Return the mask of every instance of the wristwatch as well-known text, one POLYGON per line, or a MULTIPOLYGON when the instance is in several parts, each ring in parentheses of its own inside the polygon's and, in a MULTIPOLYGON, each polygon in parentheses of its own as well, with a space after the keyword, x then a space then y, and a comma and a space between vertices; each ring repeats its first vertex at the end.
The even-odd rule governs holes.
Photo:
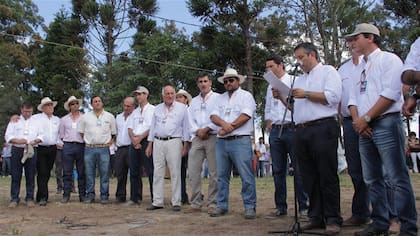
POLYGON ((310 96, 310 92, 308 91, 306 91, 304 97, 304 98, 308 99, 310 96))
POLYGON ((371 122, 371 117, 368 115, 366 115, 363 117, 364 119, 367 123, 371 122))
POLYGON ((412 87, 411 86, 409 93, 410 96, 415 98, 416 100, 420 99, 420 95, 418 94, 417 93, 417 85, 416 85, 412 87))

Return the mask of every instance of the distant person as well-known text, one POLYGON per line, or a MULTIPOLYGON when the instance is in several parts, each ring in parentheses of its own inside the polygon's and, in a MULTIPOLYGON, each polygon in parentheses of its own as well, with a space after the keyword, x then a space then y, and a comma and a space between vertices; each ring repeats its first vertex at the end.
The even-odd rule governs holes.
POLYGON ((11 172, 11 158, 12 154, 11 151, 12 147, 9 143, 5 142, 3 145, 1 157, 2 157, 2 173, 3 177, 9 176, 11 172))
POLYGON ((409 150, 411 159, 413 166, 413 172, 415 173, 419 173, 418 165, 417 164, 417 160, 420 159, 420 147, 419 140, 416 136, 416 134, 415 132, 411 132, 409 133, 408 142, 409 150))

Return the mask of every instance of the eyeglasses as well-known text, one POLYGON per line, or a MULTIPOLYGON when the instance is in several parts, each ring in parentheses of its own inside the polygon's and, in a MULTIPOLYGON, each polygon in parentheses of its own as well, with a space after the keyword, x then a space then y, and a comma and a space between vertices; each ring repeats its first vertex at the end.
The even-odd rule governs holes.
POLYGON ((223 81, 224 84, 230 83, 233 83, 236 79, 237 78, 230 78, 223 81))
POLYGON ((76 105, 80 104, 77 102, 73 102, 75 103, 71 103, 69 104, 70 106, 74 105, 78 104, 76 105))

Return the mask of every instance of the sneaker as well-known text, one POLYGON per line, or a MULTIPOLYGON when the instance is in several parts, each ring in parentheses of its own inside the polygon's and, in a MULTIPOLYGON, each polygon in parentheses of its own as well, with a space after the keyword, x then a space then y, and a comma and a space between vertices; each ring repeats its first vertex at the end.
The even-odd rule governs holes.
POLYGON ((224 215, 227 214, 228 210, 227 209, 217 208, 215 209, 217 210, 212 211, 214 212, 209 213, 210 217, 219 217, 224 215))
POLYGON ((354 236, 364 236, 381 235, 388 236, 389 234, 389 233, 388 229, 378 229, 371 225, 370 225, 364 229, 365 230, 359 231, 354 233, 354 236))
POLYGON ((26 201, 26 203, 27 207, 31 208, 35 207, 35 205, 34 201, 30 200, 26 201))
POLYGON ((16 201, 11 201, 8 206, 10 208, 16 208, 18 204, 16 201))
POLYGON ((245 219, 255 219, 256 217, 256 213, 255 208, 250 208, 252 209, 245 209, 244 216, 245 219))

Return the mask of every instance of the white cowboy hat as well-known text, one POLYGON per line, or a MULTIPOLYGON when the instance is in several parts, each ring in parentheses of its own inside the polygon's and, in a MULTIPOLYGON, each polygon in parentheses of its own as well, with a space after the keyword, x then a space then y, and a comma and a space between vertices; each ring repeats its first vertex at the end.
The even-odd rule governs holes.
POLYGON ((186 97, 188 101, 188 103, 189 105, 192 99, 192 96, 186 91, 182 89, 181 89, 175 94, 178 95, 182 95, 186 97))
POLYGON ((217 79, 220 83, 224 83, 224 81, 222 81, 226 78, 233 77, 235 77, 239 79, 239 83, 241 84, 245 81, 245 77, 242 75, 238 74, 238 73, 235 69, 229 68, 227 68, 223 76, 217 78, 217 79))
POLYGON ((42 111, 40 112, 44 111, 42 110, 43 106, 47 104, 51 104, 52 102, 54 108, 57 104, 57 101, 52 101, 49 97, 45 97, 43 98, 42 98, 41 102, 37 107, 38 111, 42 111))
POLYGON ((136 90, 135 89, 134 93, 138 93, 138 94, 142 93, 149 94, 149 92, 147 88, 143 86, 138 86, 136 90))
POLYGON ((66 102, 64 103, 64 107, 66 111, 67 111, 71 110, 69 108, 69 104, 72 102, 77 101, 79 104, 80 106, 83 102, 83 100, 82 99, 78 99, 74 96, 70 96, 66 102))

